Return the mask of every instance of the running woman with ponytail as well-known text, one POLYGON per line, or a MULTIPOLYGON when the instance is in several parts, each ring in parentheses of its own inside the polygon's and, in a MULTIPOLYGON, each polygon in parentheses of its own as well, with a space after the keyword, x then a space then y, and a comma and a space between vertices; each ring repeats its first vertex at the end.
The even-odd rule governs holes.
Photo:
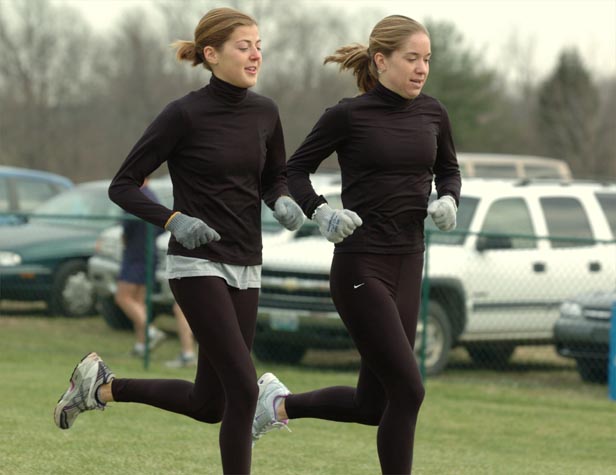
POLYGON ((424 245, 423 223, 427 212, 442 231, 454 230, 461 182, 448 114, 442 104, 421 92, 428 76, 431 51, 429 34, 421 24, 407 17, 395 15, 384 18, 373 28, 368 47, 357 45, 343 47, 325 59, 353 71, 361 94, 351 99, 345 99, 324 113, 303 143, 287 163, 290 190, 306 215, 315 221, 326 238, 336 244, 330 274, 330 286, 333 300, 362 358, 357 387, 330 387, 294 395, 270 372, 259 378, 260 395, 252 430, 255 441, 271 428, 283 427, 289 419, 314 418, 378 426, 377 448, 382 474, 409 474, 411 470, 415 427, 424 391, 419 369, 413 352, 420 301, 424 245), (309 177, 334 150, 338 156, 341 172, 343 209, 333 209, 313 189, 309 177), (434 178, 439 198, 427 206, 434 178))
POLYGON ((110 198, 127 211, 171 232, 167 260, 170 286, 199 344, 198 364, 194 384, 183 380, 117 379, 96 353, 87 354, 72 373, 69 387, 55 407, 55 422, 62 429, 70 428, 80 413, 92 409, 103 409, 108 402, 137 402, 180 414, 211 424, 221 422, 219 439, 223 471, 227 474, 245 474, 251 471, 251 427, 258 396, 257 378, 250 353, 255 330, 261 271, 261 199, 274 210, 274 215, 287 229, 297 229, 304 221, 302 210, 288 195, 283 135, 277 107, 271 100, 247 90, 256 84, 262 60, 259 32, 255 19, 233 9, 220 8, 209 11, 196 26, 194 41, 177 41, 177 57, 205 67, 213 73, 209 85, 170 103, 154 120, 131 151, 114 178, 109 189, 110 198), (173 185, 174 210, 151 200, 139 190, 145 178, 161 166, 167 163, 173 185))

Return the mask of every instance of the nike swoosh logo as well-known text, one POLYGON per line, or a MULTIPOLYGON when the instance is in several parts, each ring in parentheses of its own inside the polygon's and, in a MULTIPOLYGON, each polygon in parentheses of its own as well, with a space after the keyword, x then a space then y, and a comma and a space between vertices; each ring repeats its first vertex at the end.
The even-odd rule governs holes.
POLYGON ((361 283, 359 284, 355 284, 354 283, 353 288, 356 289, 364 285, 365 285, 365 283, 361 283))

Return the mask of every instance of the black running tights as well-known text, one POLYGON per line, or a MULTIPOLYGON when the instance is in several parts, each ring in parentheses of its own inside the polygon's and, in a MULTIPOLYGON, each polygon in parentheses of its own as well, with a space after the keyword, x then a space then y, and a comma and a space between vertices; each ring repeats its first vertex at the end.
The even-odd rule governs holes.
POLYGON ((217 277, 191 277, 170 280, 171 290, 185 315, 198 343, 198 364, 194 383, 183 380, 165 379, 115 379, 112 384, 112 393, 115 401, 141 403, 188 416, 204 423, 217 423, 222 421, 219 438, 223 470, 225 474, 245 474, 250 472, 251 456, 251 430, 258 393, 256 373, 250 353, 255 331, 259 289, 240 290, 226 285, 224 280, 217 277))
POLYGON ((287 415, 292 419, 306 417, 378 426, 377 447, 382 474, 407 474, 411 472, 414 435, 418 412, 424 396, 424 388, 413 351, 420 300, 423 254, 397 255, 351 254, 334 254, 330 278, 331 293, 337 309, 356 345, 361 357, 361 363, 357 387, 330 387, 287 397, 285 404, 287 415))

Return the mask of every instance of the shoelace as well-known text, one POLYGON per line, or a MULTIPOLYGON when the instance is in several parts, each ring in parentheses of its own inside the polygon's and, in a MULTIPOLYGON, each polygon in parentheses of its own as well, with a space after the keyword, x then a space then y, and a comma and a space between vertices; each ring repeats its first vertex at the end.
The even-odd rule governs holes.
POLYGON ((94 398, 96 405, 94 409, 99 410, 103 410, 107 407, 106 403, 101 402, 98 393, 102 385, 108 383, 115 378, 114 374, 110 370, 108 366, 106 365, 102 359, 98 358, 97 360, 98 364, 98 369, 96 381, 97 386, 94 398))
POLYGON ((280 430, 284 428, 288 431, 291 432, 293 431, 289 428, 287 423, 279 421, 272 421, 268 423, 254 436, 254 439, 258 439, 263 435, 266 433, 276 429, 280 430))

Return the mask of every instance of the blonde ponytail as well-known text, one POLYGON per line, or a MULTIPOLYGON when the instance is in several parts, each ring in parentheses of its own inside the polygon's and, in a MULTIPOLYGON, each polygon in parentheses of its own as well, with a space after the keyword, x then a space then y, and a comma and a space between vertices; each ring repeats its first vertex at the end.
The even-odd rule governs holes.
POLYGON ((326 57, 323 64, 331 63, 339 63, 341 71, 346 70, 352 70, 352 74, 356 77, 356 81, 358 88, 361 92, 366 92, 372 89, 377 84, 377 78, 374 63, 366 46, 358 44, 352 44, 338 48, 334 54, 326 57))
POLYGON ((324 64, 331 62, 339 63, 341 70, 351 70, 356 79, 357 85, 361 92, 367 92, 376 86, 378 82, 378 75, 374 61, 375 54, 380 53, 389 58, 393 52, 401 48, 411 35, 420 32, 429 36, 427 29, 417 21, 402 15, 391 15, 378 22, 371 32, 368 47, 358 44, 344 46, 336 50, 335 54, 325 57, 324 64))
POLYGON ((178 61, 187 61, 192 62, 193 67, 203 63, 203 58, 202 53, 198 51, 194 41, 179 40, 172 43, 172 47, 176 48, 176 57, 178 61))
POLYGON ((220 49, 229 38, 237 27, 257 25, 256 21, 248 15, 231 8, 222 7, 213 9, 208 12, 202 17, 197 26, 194 33, 194 41, 179 40, 172 43, 172 47, 176 48, 176 58, 180 61, 191 61, 193 66, 203 64, 206 69, 211 70, 210 66, 203 56, 203 51, 206 46, 210 46, 216 49, 220 49))

